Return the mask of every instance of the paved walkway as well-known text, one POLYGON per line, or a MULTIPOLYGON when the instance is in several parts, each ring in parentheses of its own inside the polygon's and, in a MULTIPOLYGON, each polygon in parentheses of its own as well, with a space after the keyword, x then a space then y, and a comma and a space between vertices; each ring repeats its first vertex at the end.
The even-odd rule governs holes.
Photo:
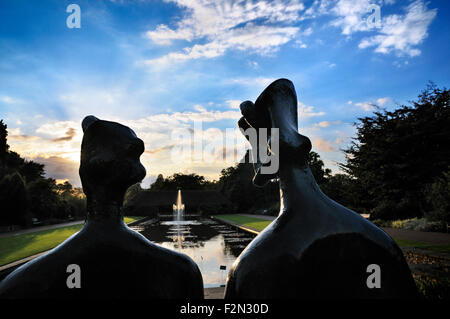
POLYGON ((75 225, 82 224, 86 221, 82 220, 77 220, 79 221, 75 221, 64 223, 55 224, 51 225, 41 226, 25 229, 16 231, 1 233, 0 234, 0 238, 8 237, 10 236, 19 235, 36 232, 46 230, 54 229, 62 227, 71 226, 75 225))
POLYGON ((205 299, 224 299, 224 295, 225 287, 215 287, 213 288, 204 288, 204 295, 205 299))
POLYGON ((413 241, 420 242, 424 242, 432 244, 450 244, 450 234, 446 233, 432 232, 425 232, 409 230, 392 228, 387 228, 381 228, 392 237, 398 239, 408 240, 413 241))

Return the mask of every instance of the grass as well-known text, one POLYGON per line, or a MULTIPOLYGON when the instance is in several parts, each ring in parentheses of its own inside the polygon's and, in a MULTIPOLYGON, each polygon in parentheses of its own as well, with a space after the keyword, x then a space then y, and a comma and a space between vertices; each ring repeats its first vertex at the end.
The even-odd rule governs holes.
POLYGON ((232 214, 226 214, 224 215, 216 215, 215 217, 219 218, 247 227, 260 231, 261 231, 271 223, 273 221, 258 218, 232 214))
POLYGON ((51 249, 60 244, 70 236, 80 230, 83 226, 82 224, 70 226, 47 230, 24 234, 0 238, 0 265, 4 265, 23 258, 51 249))
POLYGON ((440 245, 431 244, 423 242, 414 241, 402 239, 394 239, 399 246, 402 247, 413 247, 421 249, 428 250, 445 253, 450 253, 450 245, 448 244, 438 244, 440 245))
MULTIPOLYGON (((19 235, 14 235, 2 238, 0 238, 0 266, 28 257, 53 248, 60 244, 69 237, 80 230, 83 226, 83 224, 69 226, 53 229, 40 231, 19 235)), ((128 216, 123 218, 126 224, 141 218, 142 217, 128 216)))
POLYGON ((139 219, 140 219, 144 217, 136 216, 126 216, 124 217, 124 221, 127 225, 128 224, 139 219))

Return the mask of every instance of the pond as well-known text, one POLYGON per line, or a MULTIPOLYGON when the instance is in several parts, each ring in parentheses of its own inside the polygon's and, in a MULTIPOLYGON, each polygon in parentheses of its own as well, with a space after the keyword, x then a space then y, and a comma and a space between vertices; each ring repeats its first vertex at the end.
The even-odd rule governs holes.
POLYGON ((211 219, 202 218, 193 220, 161 220, 155 223, 132 226, 131 228, 139 232, 149 240, 163 247, 181 252, 192 258, 197 264, 202 274, 205 288, 218 287, 225 284, 228 271, 238 256, 254 237, 254 235, 249 233, 238 230, 232 227, 218 222, 211 219))

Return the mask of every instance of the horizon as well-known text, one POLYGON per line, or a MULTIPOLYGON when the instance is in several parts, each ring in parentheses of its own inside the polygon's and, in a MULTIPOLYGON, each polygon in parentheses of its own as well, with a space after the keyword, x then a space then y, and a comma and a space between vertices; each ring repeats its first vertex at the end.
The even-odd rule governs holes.
MULTIPOLYGON (((311 138, 313 149, 334 173, 340 173, 337 163, 344 161, 343 149, 349 145, 356 132, 354 124, 359 117, 369 116, 378 106, 392 111, 398 105, 409 105, 431 80, 439 87, 449 87, 450 65, 447 54, 450 48, 448 19, 450 4, 444 1, 343 0, 337 1, 220 1, 203 2, 175 0, 159 1, 105 1, 93 3, 82 1, 47 1, 43 2, 7 1, 0 2, 0 84, 0 116, 8 126, 8 142, 10 149, 30 160, 45 164, 46 176, 61 181, 67 180, 75 187, 81 187, 78 171, 82 134, 81 121, 88 115, 127 125, 144 141, 146 150, 140 159, 148 172, 142 184, 146 189, 160 173, 166 177, 176 173, 199 174, 210 180, 217 179, 222 169, 234 165, 235 161, 221 160, 220 155, 231 150, 222 148, 226 129, 237 129, 237 120, 241 117, 238 103, 248 100, 254 101, 266 86, 278 78, 288 78, 295 84, 298 100, 299 132, 311 138), (218 146, 212 150, 215 161, 195 160, 175 163, 171 157, 176 130, 192 130, 200 120, 204 143, 218 146), (81 28, 68 28, 66 7, 73 2, 80 6, 81 28), (370 26, 366 21, 370 15, 367 8, 372 4, 380 6, 380 26, 370 26)), ((242 155, 247 144, 240 134, 236 142, 237 156, 242 155)))

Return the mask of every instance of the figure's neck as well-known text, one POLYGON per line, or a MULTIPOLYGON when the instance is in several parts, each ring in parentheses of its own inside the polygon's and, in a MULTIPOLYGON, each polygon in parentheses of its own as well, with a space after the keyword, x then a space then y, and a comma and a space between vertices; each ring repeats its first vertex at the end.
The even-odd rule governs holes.
POLYGON ((94 222, 123 223, 123 217, 122 206, 121 201, 106 201, 97 199, 95 197, 91 198, 88 198, 87 207, 87 218, 86 218, 88 222, 94 222))
POLYGON ((298 213, 303 214, 313 211, 315 206, 316 208, 319 201, 328 201, 329 199, 321 191, 314 178, 308 165, 301 167, 290 167, 287 169, 280 168, 279 174, 280 182, 280 215, 285 214, 289 215, 298 213), (300 206, 302 212, 298 212, 300 206))

